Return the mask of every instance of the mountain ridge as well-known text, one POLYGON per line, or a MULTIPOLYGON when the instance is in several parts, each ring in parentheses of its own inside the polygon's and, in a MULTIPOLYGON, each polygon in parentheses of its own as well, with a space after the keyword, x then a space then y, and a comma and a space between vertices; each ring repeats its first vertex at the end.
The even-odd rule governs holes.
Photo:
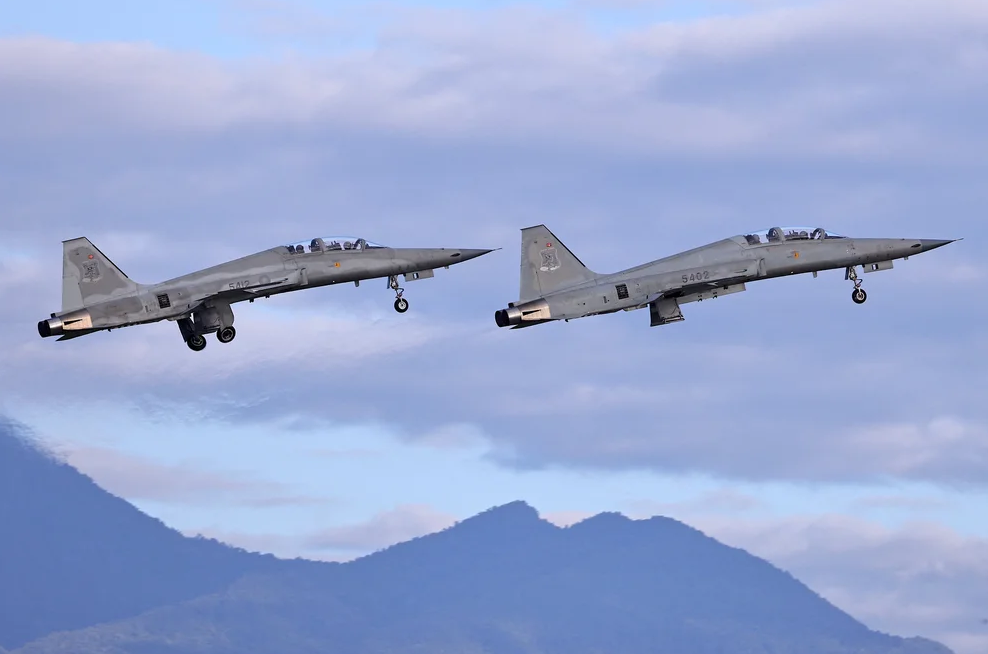
POLYGON ((0 417, 0 527, 17 537, 1 540, 0 555, 0 645, 10 650, 52 631, 71 629, 137 614, 146 609, 223 589, 245 573, 288 563, 269 555, 250 553, 212 539, 189 538, 98 486, 91 478, 74 469, 21 424, 0 417), (158 567, 170 568, 166 576, 157 571, 158 567))
POLYGON ((279 559, 234 548, 212 540, 186 537, 113 495, 24 436, 21 428, 0 421, 0 525, 14 525, 19 538, 0 542, 0 560, 19 564, 0 568, 0 645, 11 654, 190 654, 208 651, 223 654, 362 652, 406 654, 444 650, 480 654, 595 654, 602 651, 663 654, 688 650, 696 654, 769 654, 952 654, 944 645, 920 638, 905 639, 872 631, 769 562, 727 545, 680 521, 661 516, 636 521, 616 512, 604 512, 563 528, 544 519, 534 507, 521 500, 493 507, 437 532, 406 541, 342 564, 279 559))

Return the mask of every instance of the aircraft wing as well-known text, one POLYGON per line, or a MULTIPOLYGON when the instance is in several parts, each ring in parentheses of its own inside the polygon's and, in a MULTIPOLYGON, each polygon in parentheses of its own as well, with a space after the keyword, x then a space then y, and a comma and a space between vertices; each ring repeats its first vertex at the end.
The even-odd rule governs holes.
POLYGON ((642 308, 653 302, 666 298, 676 298, 684 303, 744 290, 744 283, 757 277, 761 269, 761 261, 746 261, 737 262, 704 268, 703 267, 671 273, 669 288, 650 296, 639 306, 642 308))
POLYGON ((224 302, 234 303, 259 297, 285 287, 295 287, 300 285, 300 274, 296 270, 270 280, 265 277, 255 283, 246 282, 242 285, 232 285, 217 292, 204 295, 196 301, 200 303, 207 300, 218 300, 224 302))

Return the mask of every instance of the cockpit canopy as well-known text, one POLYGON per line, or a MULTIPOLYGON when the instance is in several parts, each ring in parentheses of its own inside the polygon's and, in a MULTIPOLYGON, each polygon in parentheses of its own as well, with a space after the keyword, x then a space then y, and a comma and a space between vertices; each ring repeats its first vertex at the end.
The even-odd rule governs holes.
POLYGON ((314 253, 338 250, 356 251, 385 248, 386 246, 375 243, 359 237, 337 236, 319 237, 310 240, 293 243, 286 246, 289 252, 297 254, 308 252, 314 253))
POLYGON ((768 229, 745 234, 743 238, 751 245, 778 243, 790 241, 820 240, 827 239, 841 239, 846 237, 826 230, 822 228, 804 227, 773 227, 768 229))

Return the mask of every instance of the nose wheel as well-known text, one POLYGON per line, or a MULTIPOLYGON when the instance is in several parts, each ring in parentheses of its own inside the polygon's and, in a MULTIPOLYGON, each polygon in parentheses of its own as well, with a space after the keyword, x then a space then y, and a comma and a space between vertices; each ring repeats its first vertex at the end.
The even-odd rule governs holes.
POLYGON ((396 295, 396 299, 394 303, 394 309, 399 313, 403 313, 408 310, 409 304, 407 300, 402 297, 404 289, 398 286, 397 276, 390 276, 388 282, 391 289, 395 291, 396 295))
POLYGON ((852 299, 854 303, 859 305, 864 304, 867 300, 867 293, 861 288, 863 281, 857 276, 856 269, 854 266, 847 268, 846 278, 854 283, 854 289, 852 292, 852 299))

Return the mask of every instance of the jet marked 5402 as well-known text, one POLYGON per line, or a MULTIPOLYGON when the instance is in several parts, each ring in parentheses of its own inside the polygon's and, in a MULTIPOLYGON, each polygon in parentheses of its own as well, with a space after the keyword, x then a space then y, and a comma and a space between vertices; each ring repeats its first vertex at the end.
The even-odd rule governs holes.
POLYGON ((519 300, 494 313, 498 327, 522 328, 553 321, 572 319, 649 307, 651 327, 684 320, 680 305, 744 291, 747 282, 834 269, 846 269, 845 278, 854 284, 852 300, 861 305, 868 299, 856 270, 860 266, 867 273, 891 269, 894 261, 941 247, 954 241, 893 238, 848 238, 820 228, 778 227, 738 235, 611 274, 599 274, 589 269, 544 224, 521 229, 522 247, 519 300), (554 267, 546 266, 542 243, 553 243, 554 267), (704 283, 705 289, 697 291, 696 282, 704 283))

